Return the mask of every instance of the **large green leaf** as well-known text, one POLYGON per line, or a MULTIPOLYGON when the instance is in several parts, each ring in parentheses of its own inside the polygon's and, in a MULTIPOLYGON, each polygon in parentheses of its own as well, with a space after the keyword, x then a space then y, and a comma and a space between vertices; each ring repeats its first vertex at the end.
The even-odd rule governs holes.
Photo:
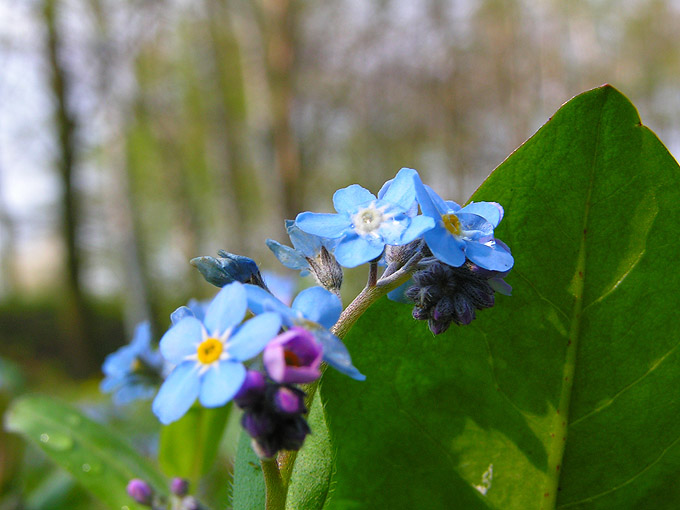
POLYGON ((680 175, 678 165, 651 131, 641 125, 634 107, 616 89, 606 86, 575 97, 494 172, 472 199, 502 202, 507 213, 496 234, 511 246, 517 262, 507 281, 514 287, 513 297, 498 296, 495 308, 481 312, 472 326, 451 328, 446 334, 433 337, 424 324, 411 320, 408 307, 383 300, 370 309, 345 339, 357 365, 368 377, 364 383, 353 382, 330 370, 324 377, 321 390, 326 406, 326 416, 336 454, 332 508, 449 509, 680 509, 680 397, 680 323, 675 319, 680 305, 680 272, 672 264, 680 250, 680 175))
POLYGON ((126 491, 126 487, 131 478, 141 478, 149 483, 161 494, 167 494, 166 480, 127 443, 108 428, 89 419, 76 409, 51 397, 33 395, 24 397, 15 401, 5 416, 5 425, 9 431, 19 433, 44 450, 51 459, 71 473, 81 484, 112 509, 117 510, 124 508, 132 510, 145 508, 134 503, 126 491))
POLYGON ((187 478, 195 485, 210 469, 219 450, 219 446, 232 406, 228 405, 217 408, 206 408, 195 405, 180 419, 161 429, 159 461, 164 472, 169 476, 187 478))

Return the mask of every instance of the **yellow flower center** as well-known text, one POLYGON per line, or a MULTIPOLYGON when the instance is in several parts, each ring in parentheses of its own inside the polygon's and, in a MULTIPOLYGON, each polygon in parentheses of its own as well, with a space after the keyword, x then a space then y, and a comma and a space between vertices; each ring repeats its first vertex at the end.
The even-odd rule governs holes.
POLYGON ((219 359, 223 349, 223 345, 221 341, 215 338, 207 338, 198 346, 197 350, 198 360, 203 364, 209 364, 219 359))
POLYGON ((455 214, 446 214, 442 216, 442 219, 444 226, 448 232, 455 236, 460 236, 462 232, 460 221, 455 214))

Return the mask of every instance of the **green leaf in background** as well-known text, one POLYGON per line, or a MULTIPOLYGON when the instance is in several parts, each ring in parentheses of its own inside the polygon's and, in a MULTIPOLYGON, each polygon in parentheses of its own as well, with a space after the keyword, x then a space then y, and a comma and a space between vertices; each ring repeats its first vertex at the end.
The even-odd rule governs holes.
POLYGON ((265 488, 263 474, 259 459, 251 447, 251 439, 245 430, 242 430, 239 439, 234 469, 234 474, 232 496, 232 504, 233 510, 264 510, 265 506, 265 488))
POLYGON ((180 477, 189 479, 195 487, 201 476, 205 475, 211 467, 219 450, 219 446, 232 406, 228 405, 217 408, 206 408, 196 405, 191 408, 181 419, 167 426, 162 427, 160 441, 159 462, 165 474, 171 477, 180 477))
POLYGON ((680 175, 678 165, 651 131, 642 126, 633 105, 615 89, 606 86, 575 97, 492 174, 472 199, 501 202, 507 213, 496 234, 511 247, 517 263, 507 280, 513 287, 513 297, 497 296, 496 307, 481 312, 471 326, 455 327, 435 338, 424 323, 411 320, 409 307, 382 300, 366 313, 345 339, 355 361, 368 379, 359 384, 329 370, 320 388, 326 405, 326 418, 336 454, 331 509, 352 508, 504 510, 565 509, 669 510, 680 508, 680 348, 680 321, 680 271, 675 266, 680 247, 680 175))
POLYGON ((5 426, 9 431, 19 433, 39 447, 54 461, 73 475, 81 484, 112 509, 128 508, 132 510, 145 508, 133 502, 125 490, 130 478, 140 478, 146 480, 161 494, 167 494, 167 482, 158 472, 128 444, 108 428, 89 419, 76 409, 51 397, 33 395, 20 398, 13 402, 5 417, 5 426))

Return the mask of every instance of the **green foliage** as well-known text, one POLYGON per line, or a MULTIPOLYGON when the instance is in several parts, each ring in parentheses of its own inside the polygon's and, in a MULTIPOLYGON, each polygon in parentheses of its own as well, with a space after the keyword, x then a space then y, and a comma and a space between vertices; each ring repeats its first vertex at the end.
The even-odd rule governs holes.
POLYGON ((327 420, 336 455, 333 496, 329 508, 521 509, 676 509, 680 503, 680 490, 675 480, 680 469, 680 400, 675 396, 680 378, 680 327, 674 318, 680 302, 680 273, 672 265, 673 255, 680 250, 677 164, 652 132, 641 125, 634 107, 615 89, 607 86, 585 93, 566 104, 542 129, 501 165, 472 198, 502 202, 507 213, 496 234, 511 246, 517 262, 508 280, 515 290, 512 297, 498 296, 496 308, 482 312, 470 327, 456 327, 434 338, 423 324, 411 320, 408 307, 382 300, 366 313, 345 340, 367 381, 359 384, 329 370, 321 383, 327 420))
POLYGON ((207 473, 211 467, 219 450, 219 446, 232 405, 209 409, 194 405, 180 420, 162 428, 160 440, 159 462, 166 475, 173 477, 177 476, 191 480, 195 486, 199 479, 207 473))
POLYGON ((251 447, 251 440, 249 435, 242 429, 239 439, 234 471, 234 477, 232 497, 232 504, 233 510, 260 510, 265 508, 265 488, 263 474, 259 459, 251 447))
POLYGON ((141 478, 147 481, 161 494, 166 493, 166 480, 135 451, 131 446, 121 439, 111 430, 89 419, 76 409, 49 397, 41 396, 25 396, 14 401, 5 417, 5 426, 10 431, 22 434, 27 439, 39 447, 54 461, 69 472, 84 486, 110 507, 117 509, 127 506, 130 510, 143 509, 126 494, 126 486, 131 478, 141 478))

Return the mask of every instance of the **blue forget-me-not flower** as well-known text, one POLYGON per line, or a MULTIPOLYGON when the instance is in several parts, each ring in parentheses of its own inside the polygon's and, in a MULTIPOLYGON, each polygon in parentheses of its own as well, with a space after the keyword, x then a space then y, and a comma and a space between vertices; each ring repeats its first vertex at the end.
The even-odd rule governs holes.
POLYGON ((423 237, 433 255, 441 261, 451 266, 458 267, 463 265, 467 259, 482 268, 493 271, 505 272, 512 268, 514 260, 510 252, 504 244, 496 242, 493 231, 503 217, 503 207, 493 202, 474 202, 462 207, 452 201, 445 201, 428 186, 423 184, 416 173, 415 178, 415 191, 423 214, 433 219, 435 223, 435 227, 424 233, 423 237))
POLYGON ((433 218, 426 216, 410 216, 415 199, 414 178, 418 174, 414 169, 402 168, 379 199, 366 189, 356 184, 336 191, 333 197, 333 201, 337 214, 304 212, 298 215, 295 222, 302 231, 319 236, 339 240, 334 252, 337 261, 344 267, 354 267, 380 257, 386 245, 404 245, 419 237, 434 226, 433 218))
POLYGON ((279 313, 284 324, 289 327, 300 326, 310 331, 323 349, 323 358, 330 366, 356 380, 364 380, 365 376, 353 366, 349 352, 342 341, 328 330, 337 322, 342 310, 342 305, 340 300, 335 294, 320 287, 311 287, 299 293, 289 308, 262 288, 251 285, 246 285, 249 308, 256 314, 272 311, 279 313))
POLYGON ((200 320, 193 314, 186 313, 165 333, 160 342, 160 350, 164 358, 176 366, 161 387, 151 408, 162 423, 168 424, 182 417, 197 398, 204 407, 219 407, 231 400, 241 387, 246 377, 246 369, 242 362, 259 354, 280 329, 281 319, 278 313, 266 312, 241 324, 247 310, 248 302, 245 287, 238 281, 225 286, 215 297, 206 310, 204 319, 200 320))
POLYGON ((162 355, 151 347, 151 328, 149 322, 142 322, 136 326, 132 341, 115 352, 107 356, 102 368, 105 376, 100 385, 101 392, 113 393, 114 404, 122 405, 127 404, 137 399, 144 399, 149 398, 153 395, 160 380, 163 363, 162 355))

